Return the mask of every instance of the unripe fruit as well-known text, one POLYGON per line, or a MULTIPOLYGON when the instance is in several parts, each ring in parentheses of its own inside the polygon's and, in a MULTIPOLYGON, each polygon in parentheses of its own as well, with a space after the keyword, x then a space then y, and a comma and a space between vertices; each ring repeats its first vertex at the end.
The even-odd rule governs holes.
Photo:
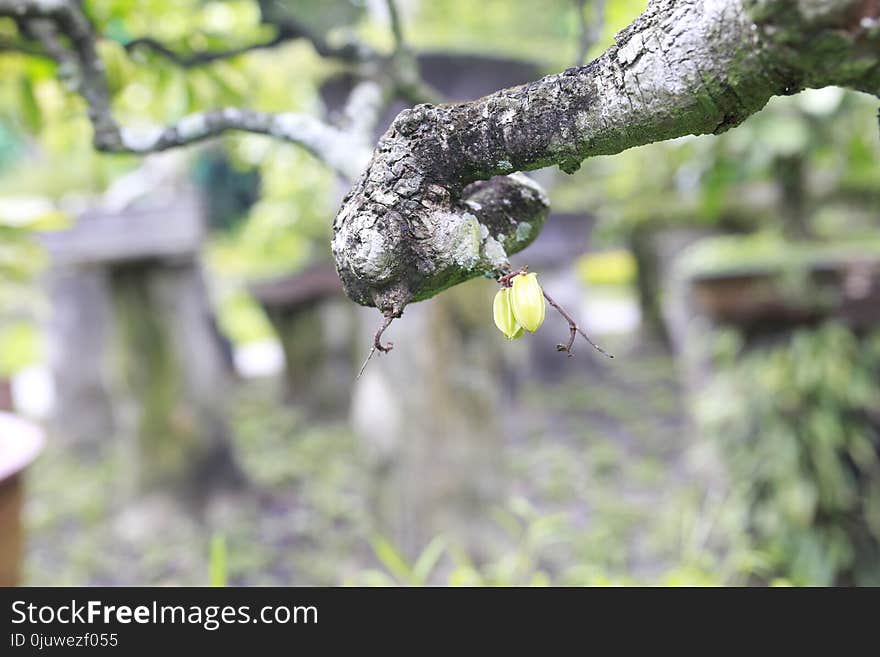
POLYGON ((510 296, 510 306, 516 323, 531 332, 536 331, 543 323, 545 316, 545 302, 542 289, 537 281, 537 275, 532 273, 518 275, 513 278, 510 296))
POLYGON ((521 337, 523 334, 523 328, 516 321, 514 317, 510 302, 511 292, 510 288, 503 287, 497 293, 494 299, 493 306, 493 312, 495 324, 506 337, 511 340, 521 337))

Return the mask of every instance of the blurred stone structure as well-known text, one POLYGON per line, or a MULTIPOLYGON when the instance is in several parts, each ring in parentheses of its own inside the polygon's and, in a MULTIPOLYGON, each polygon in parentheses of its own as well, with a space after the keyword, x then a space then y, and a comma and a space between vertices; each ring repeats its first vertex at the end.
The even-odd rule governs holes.
POLYGON ((740 331, 748 345, 805 326, 815 326, 826 320, 834 320, 842 323, 858 333, 880 326, 880 260, 874 252, 819 256, 796 267, 784 267, 776 263, 752 264, 732 269, 685 274, 681 273, 674 258, 663 279, 663 285, 668 291, 663 307, 663 314, 673 347, 683 355, 688 343, 698 339, 700 334, 714 327, 732 327, 740 331))
POLYGON ((198 257, 204 236, 204 218, 199 198, 191 192, 165 196, 150 196, 121 211, 90 210, 83 213, 69 230, 45 234, 42 239, 52 261, 47 281, 52 313, 48 325, 50 363, 57 393, 53 425, 56 437, 93 445, 119 435, 133 442, 134 479, 141 487, 203 490, 212 485, 238 478, 230 454, 222 408, 231 360, 216 328, 198 257))
MULTIPOLYGON (((543 72, 536 63, 515 59, 463 53, 425 52, 415 55, 421 78, 442 95, 445 101, 454 102, 473 100, 503 88, 519 85, 540 78, 543 72)), ((343 108, 351 90, 357 81, 353 74, 343 73, 329 79, 321 85, 320 93, 329 118, 333 119, 343 108)), ((375 135, 377 139, 385 132, 399 112, 410 106, 404 102, 399 101, 391 103, 378 123, 375 135)))
POLYGON ((350 396, 357 369, 356 361, 357 309, 344 295, 340 281, 332 264, 320 263, 298 273, 252 284, 250 288, 251 294, 258 300, 278 335, 283 351, 285 364, 283 397, 287 403, 295 403, 322 414, 334 415, 348 412, 350 396))

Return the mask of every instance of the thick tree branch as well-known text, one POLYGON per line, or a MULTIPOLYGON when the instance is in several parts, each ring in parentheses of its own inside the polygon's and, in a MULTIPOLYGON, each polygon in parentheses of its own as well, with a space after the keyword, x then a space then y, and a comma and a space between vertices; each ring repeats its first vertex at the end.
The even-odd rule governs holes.
POLYGON ((56 8, 44 18, 36 18, 28 24, 29 29, 38 39, 46 51, 57 63, 60 76, 72 90, 81 95, 86 102, 88 114, 94 129, 94 144, 98 145, 105 144, 118 148, 120 130, 112 116, 110 97, 104 65, 97 52, 90 24, 78 7, 74 10, 54 2, 46 2, 45 6, 56 8), (62 42, 62 34, 69 42, 69 47, 62 42))
POLYGON ((380 142, 370 164, 344 202, 334 224, 333 252, 347 293, 354 301, 398 314, 406 303, 427 298, 452 284, 486 273, 536 235, 537 197, 529 201, 530 212, 517 205, 530 192, 513 179, 492 177, 556 164, 570 174, 585 157, 617 153, 635 146, 691 134, 721 133, 761 109, 773 95, 794 93, 804 88, 838 85, 880 95, 880 0, 653 0, 644 14, 616 37, 616 44, 594 62, 465 104, 415 107, 400 114, 380 142), (509 181, 481 188, 481 201, 471 204, 469 184, 488 179, 509 181), (487 205, 499 211, 490 218, 481 214, 487 205), (490 246, 497 257, 484 257, 490 246))

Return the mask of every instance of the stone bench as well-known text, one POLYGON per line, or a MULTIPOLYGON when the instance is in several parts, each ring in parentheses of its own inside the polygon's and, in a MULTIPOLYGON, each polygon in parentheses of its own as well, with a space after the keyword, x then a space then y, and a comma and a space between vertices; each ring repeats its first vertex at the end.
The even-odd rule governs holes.
POLYGON ((54 434, 76 442, 95 445, 111 437, 128 436, 136 439, 135 480, 153 487, 199 489, 236 478, 229 454, 223 410, 227 381, 232 371, 230 354, 217 330, 201 268, 200 253, 205 234, 203 208, 197 193, 176 191, 156 194, 122 211, 112 212, 97 208, 82 213, 70 229, 42 235, 42 242, 49 254, 51 267, 45 279, 52 309, 48 327, 50 365, 55 385, 54 434))

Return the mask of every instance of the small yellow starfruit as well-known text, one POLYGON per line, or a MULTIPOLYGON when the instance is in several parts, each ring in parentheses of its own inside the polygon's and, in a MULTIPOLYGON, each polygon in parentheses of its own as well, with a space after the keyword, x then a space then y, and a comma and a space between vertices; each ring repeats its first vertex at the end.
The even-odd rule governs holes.
POLYGON ((516 321, 514 317, 510 302, 511 292, 510 288, 504 287, 499 290, 495 296, 493 304, 493 312, 495 324, 506 337, 511 340, 519 338, 523 335, 523 328, 516 321))
POLYGON ((545 316, 545 301, 542 289, 539 284, 535 273, 518 274, 513 278, 510 296, 510 306, 516 323, 530 332, 536 331, 543 323, 545 316))

